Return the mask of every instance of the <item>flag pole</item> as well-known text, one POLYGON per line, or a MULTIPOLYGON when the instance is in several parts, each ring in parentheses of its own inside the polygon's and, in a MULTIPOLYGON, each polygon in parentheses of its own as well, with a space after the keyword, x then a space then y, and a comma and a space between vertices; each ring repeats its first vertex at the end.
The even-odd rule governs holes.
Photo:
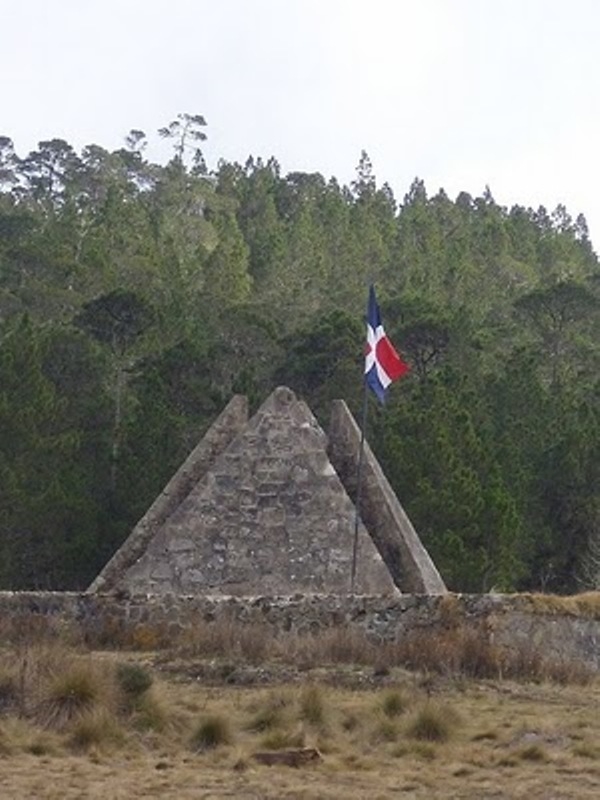
POLYGON ((354 594, 357 565, 359 525, 363 466, 367 424, 368 396, 368 389, 371 388, 377 396, 382 405, 385 401, 385 393, 390 384, 404 375, 409 369, 409 365, 404 362, 386 335, 382 324, 380 311, 376 299, 374 286, 371 282, 369 289, 369 297, 367 311, 367 341, 364 374, 364 390, 360 444, 357 464, 354 533, 350 587, 350 591, 354 594))
POLYGON ((362 482, 362 471, 364 455, 364 448, 366 435, 368 404, 368 384, 365 374, 364 381, 361 432, 358 461, 356 475, 356 488, 353 545, 351 573, 350 592, 354 594, 357 563, 359 526, 360 522, 360 506, 362 482))

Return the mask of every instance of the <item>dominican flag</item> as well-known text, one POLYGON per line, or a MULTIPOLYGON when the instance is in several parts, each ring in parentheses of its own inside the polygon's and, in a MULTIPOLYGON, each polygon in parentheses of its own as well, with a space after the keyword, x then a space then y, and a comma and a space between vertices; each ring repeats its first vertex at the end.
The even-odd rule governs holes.
POLYGON ((386 335, 381 320, 380 310, 376 300, 374 286, 370 285, 367 318, 367 338, 365 368, 365 381, 376 395, 381 403, 385 403, 385 393, 390 384, 404 375, 409 371, 409 366, 403 361, 386 335))

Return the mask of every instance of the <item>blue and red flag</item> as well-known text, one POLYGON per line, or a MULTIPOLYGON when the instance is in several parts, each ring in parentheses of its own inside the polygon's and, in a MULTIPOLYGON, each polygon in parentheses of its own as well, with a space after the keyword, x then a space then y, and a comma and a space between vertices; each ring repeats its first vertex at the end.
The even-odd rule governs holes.
POLYGON ((410 370, 409 365, 404 362, 385 333, 382 323, 373 285, 370 285, 367 318, 367 338, 365 368, 365 379, 367 384, 376 395, 380 402, 384 404, 386 391, 390 384, 404 375, 410 370))

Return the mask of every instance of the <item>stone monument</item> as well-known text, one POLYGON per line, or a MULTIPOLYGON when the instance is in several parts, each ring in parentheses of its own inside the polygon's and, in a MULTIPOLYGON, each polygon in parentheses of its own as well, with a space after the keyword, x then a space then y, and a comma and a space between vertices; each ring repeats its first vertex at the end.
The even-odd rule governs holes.
POLYGON ((356 472, 358 428, 342 400, 335 403, 329 439, 305 403, 284 386, 275 390, 249 421, 246 398, 235 396, 87 591, 101 593, 174 593, 184 595, 234 595, 349 594, 395 594, 406 591, 434 594, 446 592, 445 586, 369 449, 365 449, 365 484, 361 499, 362 520, 358 520, 355 580, 351 588, 351 574, 354 555, 356 514, 351 495, 356 472))

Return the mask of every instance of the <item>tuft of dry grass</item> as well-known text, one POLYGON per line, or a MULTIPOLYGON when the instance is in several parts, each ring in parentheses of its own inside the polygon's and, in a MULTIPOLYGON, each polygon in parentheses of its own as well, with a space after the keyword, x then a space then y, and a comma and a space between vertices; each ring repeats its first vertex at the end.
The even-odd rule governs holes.
POLYGON ((456 718, 449 707, 431 702, 427 702, 413 714, 406 727, 406 735, 410 738, 421 741, 441 743, 448 741, 454 732, 457 724, 456 718))
POLYGON ((299 700, 300 715, 301 719, 310 725, 317 728, 323 727, 326 719, 326 704, 323 690, 320 686, 314 685, 307 685, 302 689, 299 700))
POLYGON ((110 713, 106 708, 95 708, 80 716, 70 728, 67 743, 70 748, 76 751, 88 751, 93 748, 102 751, 109 749, 115 746, 123 746, 126 741, 126 735, 114 714, 110 713))
POLYGON ((147 692, 137 699, 132 709, 130 718, 131 724, 135 729, 143 732, 148 731, 156 733, 161 733, 167 731, 175 722, 166 705, 162 698, 154 692, 147 692))
POLYGON ((397 722, 386 717, 379 719, 379 720, 374 729, 373 739, 375 743, 383 741, 386 742, 396 742, 400 734, 400 729, 397 722))
POLYGON ((197 752, 202 751, 211 750, 221 746, 231 744, 233 740, 230 724, 223 716, 215 715, 210 715, 201 720, 196 727, 191 737, 190 743, 193 750, 197 752))
POLYGON ((600 591, 587 591, 579 594, 566 596, 538 593, 524 593, 519 595, 519 601, 526 606, 528 611, 540 614, 557 615, 565 615, 595 619, 600 619, 600 591))
POLYGON ((74 663, 66 671, 58 672, 50 676, 48 680, 40 686, 39 691, 41 696, 36 708, 36 717, 45 727, 61 729, 72 720, 98 707, 107 697, 111 690, 104 674, 92 664, 88 663, 74 663))
POLYGON ((381 709, 384 715, 390 718, 394 718, 399 716, 405 712, 410 705, 410 700, 407 694, 403 691, 396 689, 391 689, 384 692, 380 703, 381 709))
POLYGON ((37 755, 56 754, 60 751, 60 740, 54 732, 43 730, 29 721, 18 717, 6 717, 0 721, 0 755, 13 756, 21 752, 37 755))
POLYGON ((290 701, 288 697, 280 693, 269 693, 263 704, 254 710, 252 716, 245 726, 245 729, 251 732, 261 733, 281 727, 286 722, 286 716, 289 712, 290 701))

